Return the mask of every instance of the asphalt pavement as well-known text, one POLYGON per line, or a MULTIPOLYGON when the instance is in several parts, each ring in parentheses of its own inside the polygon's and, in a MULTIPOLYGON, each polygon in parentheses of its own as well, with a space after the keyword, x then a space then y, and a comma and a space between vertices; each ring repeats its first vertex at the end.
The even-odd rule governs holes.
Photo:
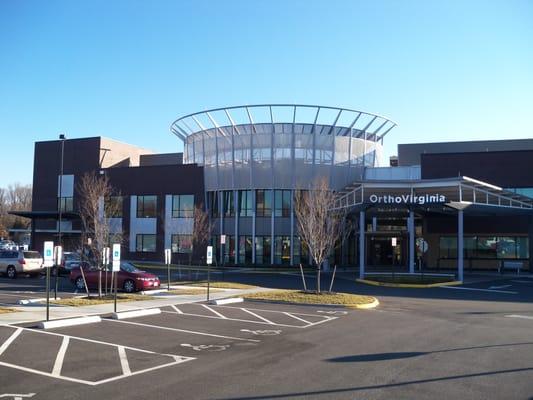
MULTIPOLYGON (((32 395, 34 399, 87 399, 91 398, 138 399, 363 399, 530 399, 533 395, 533 311, 532 302, 533 280, 528 276, 491 276, 473 280, 461 289, 409 289, 376 287, 357 284, 341 275, 335 283, 335 290, 377 295, 381 304, 375 310, 356 310, 327 306, 296 306, 253 301, 227 306, 215 306, 201 303, 166 306, 161 314, 119 321, 104 318, 102 323, 43 331, 33 329, 33 324, 0 326, 0 396, 4 393, 32 395)), ((242 275, 230 279, 251 282, 258 279, 275 287, 296 284, 298 276, 242 275)))

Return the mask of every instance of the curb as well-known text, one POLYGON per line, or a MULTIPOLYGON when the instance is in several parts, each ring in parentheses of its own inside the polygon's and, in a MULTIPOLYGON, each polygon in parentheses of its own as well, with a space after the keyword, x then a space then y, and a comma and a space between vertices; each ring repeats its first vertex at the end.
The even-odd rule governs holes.
POLYGON ((374 300, 370 303, 362 304, 354 306, 358 309, 373 309, 380 305, 378 298, 374 298, 374 300))
POLYGON ((452 286, 461 285, 464 283, 461 281, 456 281, 444 282, 429 284, 408 284, 396 283, 380 282, 371 280, 363 279, 356 279, 356 283, 357 282, 374 286, 394 287, 399 288, 430 288, 444 286, 452 286))
POLYGON ((219 299, 213 300, 208 303, 212 304, 217 305, 222 305, 234 303, 239 303, 244 301, 245 300, 241 297, 233 297, 235 298, 231 298, 219 299))
POLYGON ((84 317, 77 317, 65 319, 56 320, 40 322, 37 327, 41 329, 51 329, 55 328, 71 326, 101 322, 101 316, 86 316, 84 317))
POLYGON ((111 318, 114 319, 120 320, 124 319, 151 315, 160 314, 161 312, 160 308, 150 308, 148 309, 142 309, 130 311, 127 311, 112 313, 111 318))

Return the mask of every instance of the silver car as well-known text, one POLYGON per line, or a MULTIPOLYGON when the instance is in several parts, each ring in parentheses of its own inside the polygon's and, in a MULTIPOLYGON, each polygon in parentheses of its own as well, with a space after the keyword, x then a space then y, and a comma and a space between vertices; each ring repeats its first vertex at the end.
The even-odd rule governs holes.
POLYGON ((9 240, 1 240, 0 243, 0 251, 17 250, 18 248, 18 247, 13 241, 9 240))
POLYGON ((43 259, 40 253, 36 251, 26 251, 13 250, 9 251, 0 251, 0 272, 5 273, 10 279, 15 279, 19 273, 26 274, 39 274, 43 269, 43 259))

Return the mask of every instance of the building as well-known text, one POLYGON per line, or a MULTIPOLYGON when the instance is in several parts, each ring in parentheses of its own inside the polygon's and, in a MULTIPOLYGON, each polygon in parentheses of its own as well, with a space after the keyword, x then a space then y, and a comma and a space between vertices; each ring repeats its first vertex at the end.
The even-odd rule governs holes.
MULTIPOLYGON (((58 206, 62 207, 62 231, 66 247, 79 244, 80 224, 77 214, 77 182, 82 174, 92 171, 107 175, 121 196, 122 212, 113 223, 123 234, 123 258, 162 260, 164 248, 172 248, 174 261, 186 260, 191 249, 192 213, 194 205, 206 206, 214 225, 214 240, 218 262, 235 265, 296 265, 310 260, 299 240, 293 202, 296 191, 306 190, 317 176, 325 176, 338 197, 332 208, 347 208, 357 227, 331 257, 331 264, 359 266, 362 276, 366 270, 375 268, 414 271, 421 269, 457 269, 460 279, 464 269, 498 269, 508 260, 522 263, 524 269, 533 267, 529 246, 533 237, 533 140, 515 140, 406 144, 398 145, 398 158, 390 161, 393 166, 383 167, 382 145, 385 137, 397 124, 376 114, 334 107, 268 104, 215 109, 185 116, 172 123, 171 130, 184 145, 184 153, 154 154, 147 150, 101 137, 37 142, 35 146, 33 211, 17 214, 33 218, 33 247, 41 250, 43 242, 58 234, 58 206), (65 147, 63 173, 59 192, 61 145, 65 147), (225 244, 221 246, 221 235, 225 236, 225 244)), ((198 258, 204 249, 195 249, 198 258)))

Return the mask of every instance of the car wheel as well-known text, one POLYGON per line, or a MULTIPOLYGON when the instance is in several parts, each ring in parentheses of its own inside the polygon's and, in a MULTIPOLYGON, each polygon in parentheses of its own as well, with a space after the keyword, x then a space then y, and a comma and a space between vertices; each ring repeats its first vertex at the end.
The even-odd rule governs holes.
POLYGON ((82 277, 77 277, 75 281, 75 285, 78 290, 83 290, 85 289, 85 285, 84 281, 82 277))
POLYGON ((129 279, 125 281, 123 285, 123 288, 126 293, 131 293, 135 291, 135 284, 133 280, 129 280, 129 279))
POLYGON ((15 279, 17 277, 17 273, 15 267, 13 266, 9 266, 7 269, 7 274, 8 278, 13 279, 15 279))

